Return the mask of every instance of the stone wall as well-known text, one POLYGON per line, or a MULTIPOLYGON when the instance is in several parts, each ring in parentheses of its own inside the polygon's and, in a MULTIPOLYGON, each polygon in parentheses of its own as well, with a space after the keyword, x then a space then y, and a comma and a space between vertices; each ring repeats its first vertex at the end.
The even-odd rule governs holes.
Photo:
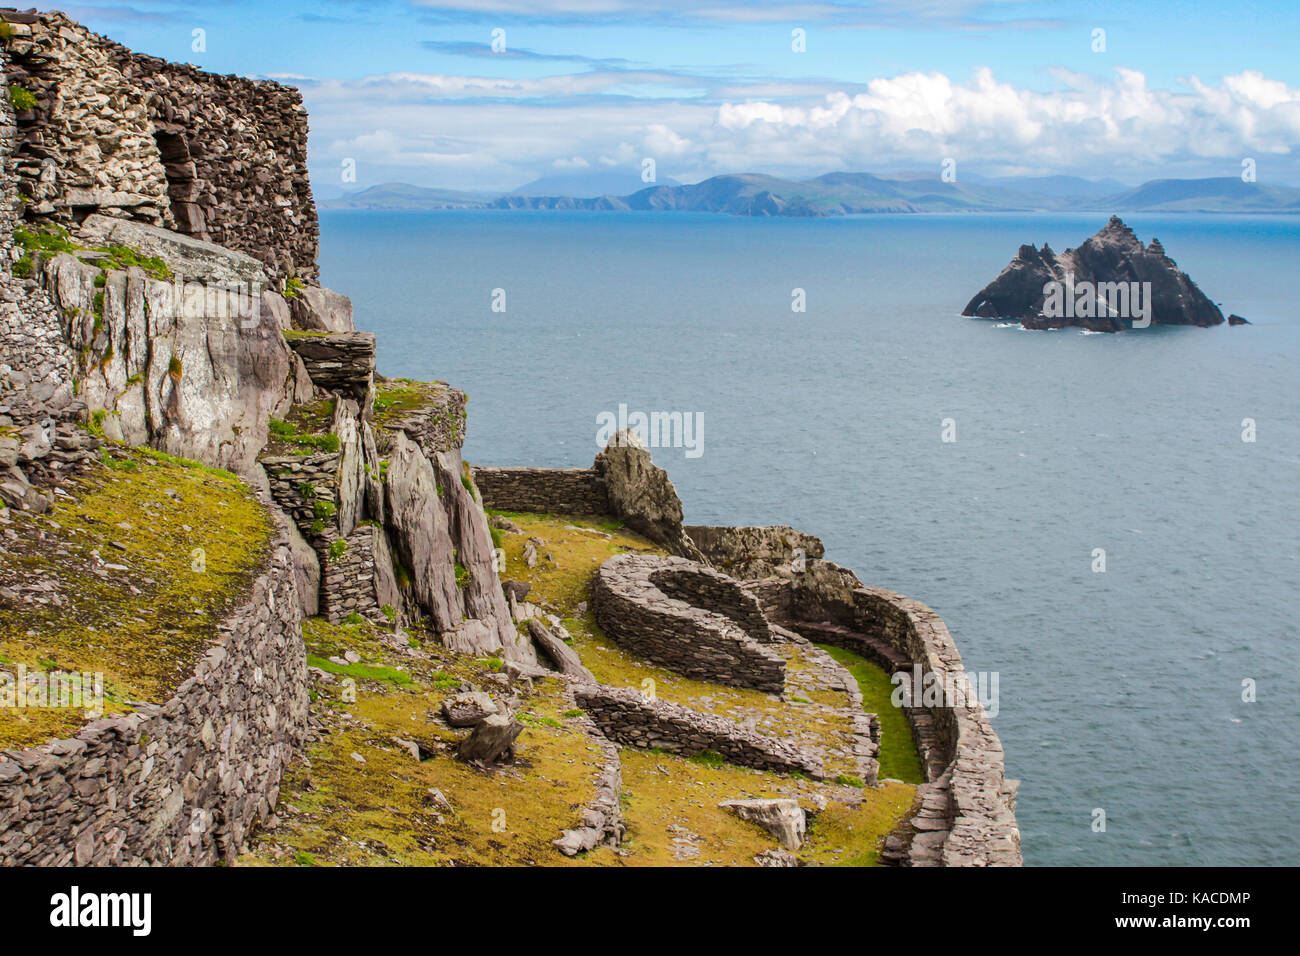
POLYGON ((483 497, 485 507, 497 510, 537 513, 604 515, 610 512, 603 476, 594 469, 563 469, 492 467, 473 467, 474 480, 483 497))
POLYGON ((57 13, 27 14, 3 11, 13 35, 7 42, 6 79, 34 94, 35 106, 17 115, 18 144, 15 166, 29 218, 73 225, 90 212, 147 222, 247 253, 262 261, 273 276, 316 278, 319 228, 307 172, 307 116, 298 91, 274 82, 208 74, 190 65, 174 64, 128 50, 57 13))
POLYGON ((924 766, 928 783, 921 809, 927 821, 924 829, 908 835, 908 845, 893 851, 910 865, 1021 865, 1020 836, 1014 815, 1018 781, 1006 779, 1003 748, 980 702, 971 695, 944 695, 933 706, 913 699, 910 692, 913 665, 942 682, 966 673, 960 655, 942 618, 926 605, 882 588, 862 586, 851 572, 827 562, 814 562, 805 573, 746 584, 751 593, 767 595, 769 609, 782 606, 786 615, 780 622, 812 640, 843 646, 867 657, 889 672, 906 674, 904 705, 924 766))
POLYGON ((282 769, 305 738, 308 711, 307 676, 296 589, 284 530, 282 526, 249 595, 220 625, 216 641, 166 704, 141 706, 129 715, 102 718, 87 724, 75 737, 0 756, 0 865, 71 865, 209 864, 234 861, 250 828, 268 817, 277 800, 282 769))
POLYGON ((315 539, 321 572, 320 611, 330 623, 335 623, 354 612, 379 624, 384 621, 377 598, 376 573, 376 549, 388 546, 379 528, 363 523, 345 538, 333 530, 315 539), (336 549, 339 541, 346 543, 340 554, 336 549))
POLYGON ((763 643, 772 640, 765 621, 750 633, 735 620, 763 620, 757 605, 734 580, 683 558, 623 553, 606 560, 599 568, 592 585, 592 609, 601 628, 612 639, 645 658, 690 677, 779 694, 784 690, 785 660, 763 643), (672 581, 673 596, 662 591, 657 581, 672 581), (726 613, 710 609, 716 599, 726 613))
POLYGON ((651 699, 630 688, 617 688, 604 685, 578 684, 572 688, 577 705, 588 713, 604 736, 619 743, 644 749, 659 748, 685 756, 709 751, 719 754, 730 763, 783 773, 795 771, 820 779, 825 779, 824 769, 816 759, 789 742, 755 733, 724 718, 698 712, 684 706, 659 699, 651 699))

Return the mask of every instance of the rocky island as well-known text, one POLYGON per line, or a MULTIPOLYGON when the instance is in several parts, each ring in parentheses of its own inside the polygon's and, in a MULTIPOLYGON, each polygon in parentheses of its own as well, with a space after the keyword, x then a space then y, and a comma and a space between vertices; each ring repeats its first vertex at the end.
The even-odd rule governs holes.
POLYGON ((992 282, 974 296, 962 311, 963 316, 1020 320, 1024 328, 1037 330, 1078 327, 1094 331, 1115 332, 1157 324, 1208 327, 1224 323, 1222 312, 1165 252, 1158 238, 1145 247, 1130 227, 1113 215, 1105 226, 1076 249, 1068 249, 1058 255, 1045 243, 1041 249, 1026 244, 992 282))
POLYGON ((58 14, 0 12, 0 53, 10 90, 0 109, 0 865, 488 864, 1019 866, 1015 781, 1005 779, 1002 747, 979 700, 960 689, 965 670, 951 634, 935 612, 827 560, 817 537, 788 527, 686 527, 676 490, 633 431, 619 432, 588 469, 470 467, 462 458, 468 396, 442 381, 390 380, 375 368, 375 335, 359 329, 349 299, 319 285, 316 212, 306 170, 307 117, 296 90, 139 56, 58 14))

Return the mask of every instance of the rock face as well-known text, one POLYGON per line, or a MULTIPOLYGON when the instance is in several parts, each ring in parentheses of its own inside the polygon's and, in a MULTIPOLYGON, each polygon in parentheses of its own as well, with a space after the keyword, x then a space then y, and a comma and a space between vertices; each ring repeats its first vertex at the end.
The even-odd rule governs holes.
MULTIPOLYGON (((38 280, 65 319, 64 337, 78 357, 80 398, 91 412, 101 411, 104 436, 134 445, 150 444, 167 452, 238 472, 248 471, 266 441, 268 418, 283 416, 292 403, 310 398, 313 386, 306 369, 286 344, 279 328, 266 322, 264 313, 252 311, 260 302, 239 289, 195 283, 182 286, 150 277, 138 268, 106 273, 64 252, 42 266, 38 280)), ((213 245, 205 254, 210 272, 236 275, 252 261, 235 253, 221 264, 223 250, 213 245)))
POLYGON ((787 526, 743 527, 688 526, 683 530, 714 567, 734 577, 746 579, 761 578, 777 573, 803 571, 807 564, 824 556, 824 546, 819 538, 787 526))
POLYGON ((595 459, 594 469, 603 477, 610 510, 616 515, 624 519, 628 526, 676 555, 705 563, 705 558, 682 529, 683 513, 681 502, 666 472, 653 464, 650 453, 634 430, 625 429, 616 433, 607 446, 595 459))
POLYGON ((1144 247, 1132 230, 1114 215, 1104 227, 1077 248, 1056 255, 1046 243, 1041 250, 1026 244, 997 278, 972 298, 961 314, 971 317, 1020 319, 1025 328, 1038 330, 1075 326, 1095 331, 1114 332, 1145 324, 1211 326, 1223 323, 1223 314, 1165 252, 1158 239, 1144 247))
POLYGON ((800 849, 806 836, 806 815, 795 799, 741 799, 720 803, 720 807, 731 811, 744 820, 756 823, 775 837, 784 849, 791 851, 800 849))

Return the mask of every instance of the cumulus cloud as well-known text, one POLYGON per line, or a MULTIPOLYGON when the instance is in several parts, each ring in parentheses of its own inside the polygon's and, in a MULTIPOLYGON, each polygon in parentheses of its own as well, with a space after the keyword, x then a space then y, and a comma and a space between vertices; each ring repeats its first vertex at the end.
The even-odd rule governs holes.
POLYGON ((686 181, 717 173, 756 170, 795 175, 838 169, 885 171, 935 166, 950 156, 970 169, 1063 172, 1092 176, 1232 175, 1243 157, 1273 157, 1294 176, 1300 136, 1300 90, 1251 70, 1212 84, 1190 76, 1170 89, 1152 88, 1141 72, 1119 68, 1108 79, 1057 71, 1050 89, 1036 91, 999 80, 991 69, 980 69, 963 82, 938 72, 915 72, 875 79, 855 88, 771 97, 771 82, 726 81, 696 95, 682 95, 682 88, 709 83, 669 73, 607 70, 527 80, 404 73, 302 84, 313 118, 313 154, 411 168, 411 180, 433 185, 510 189, 550 168, 626 165, 635 169, 643 157, 656 157, 662 173, 686 181), (628 96, 623 92, 631 82, 649 88, 650 95, 628 96))

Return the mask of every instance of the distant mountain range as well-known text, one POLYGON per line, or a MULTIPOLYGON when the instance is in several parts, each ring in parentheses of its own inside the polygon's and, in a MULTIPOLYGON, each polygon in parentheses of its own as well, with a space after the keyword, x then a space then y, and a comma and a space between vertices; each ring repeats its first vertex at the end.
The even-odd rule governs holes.
MULTIPOLYGON (((546 177, 505 195, 424 188, 400 183, 383 184, 319 203, 322 208, 381 209, 471 209, 678 210, 752 216, 818 217, 872 213, 1082 211, 1129 212, 1300 213, 1300 188, 1244 182, 1237 178, 1159 179, 1131 189, 1118 182, 1063 176, 1027 178, 995 178, 975 177, 947 184, 931 174, 881 175, 839 172, 800 181, 752 173, 719 175, 693 185, 659 184, 624 194, 574 195, 592 189, 592 177, 546 177), (550 191, 569 183, 572 192, 550 191)), ((637 178, 617 174, 610 184, 637 182, 637 178)))

